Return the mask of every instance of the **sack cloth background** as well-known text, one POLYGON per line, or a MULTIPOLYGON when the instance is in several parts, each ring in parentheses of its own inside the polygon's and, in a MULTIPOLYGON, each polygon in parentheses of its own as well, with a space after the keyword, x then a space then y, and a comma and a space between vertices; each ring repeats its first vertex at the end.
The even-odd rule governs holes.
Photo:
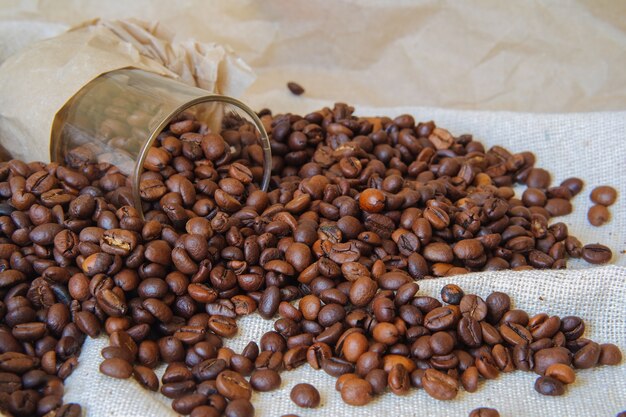
MULTIPOLYGON (((613 248, 615 266, 591 267, 583 261, 569 261, 570 270, 487 273, 420 281, 420 294, 437 296, 442 285, 453 283, 484 297, 495 290, 510 292, 514 305, 531 313, 584 316, 587 327, 585 337, 616 344, 626 352, 626 131, 626 112, 548 114, 509 113, 497 111, 554 112, 626 110, 626 25, 622 19, 626 3, 606 1, 571 1, 540 4, 532 2, 504 3, 491 0, 448 3, 429 1, 275 1, 258 3, 251 0, 217 1, 129 1, 7 0, 0 5, 0 61, 34 41, 56 35, 90 18, 118 19, 131 17, 161 22, 176 33, 178 41, 194 37, 200 42, 218 42, 232 46, 254 69, 259 77, 242 98, 256 110, 266 106, 278 112, 304 113, 340 101, 358 104, 357 114, 371 116, 410 113, 418 120, 433 120, 456 135, 469 132, 488 146, 498 144, 515 151, 531 150, 537 155, 537 165, 549 169, 555 184, 570 176, 581 176, 587 184, 574 201, 574 214, 560 218, 583 243, 602 242, 613 248), (611 209, 612 221, 601 228, 592 228, 586 221, 590 190, 601 183, 615 186, 621 195, 611 209), (304 96, 293 97, 284 86, 288 80, 300 82, 307 90, 304 96), (493 110, 489 112, 446 110, 423 107, 383 108, 401 105, 493 110)), ((461 392, 453 402, 434 401, 421 389, 402 397, 387 393, 361 409, 344 405, 334 387, 336 379, 306 366, 281 374, 283 381, 280 390, 252 395, 257 414, 265 417, 293 413, 303 416, 465 416, 478 405, 496 407, 503 416, 613 416, 626 409, 626 365, 603 367, 577 372, 577 380, 562 398, 543 397, 533 390, 535 373, 514 372, 483 383, 475 394, 461 392), (312 410, 300 409, 289 400, 290 387, 301 381, 312 382, 321 392, 323 407, 312 410)), ((78 367, 67 381, 65 401, 81 402, 89 416, 175 416, 164 396, 143 390, 133 380, 117 381, 99 374, 100 349, 106 345, 106 336, 85 342, 78 367)), ((239 335, 224 343, 239 352, 249 340, 258 340, 273 324, 255 314, 239 320, 239 335)))

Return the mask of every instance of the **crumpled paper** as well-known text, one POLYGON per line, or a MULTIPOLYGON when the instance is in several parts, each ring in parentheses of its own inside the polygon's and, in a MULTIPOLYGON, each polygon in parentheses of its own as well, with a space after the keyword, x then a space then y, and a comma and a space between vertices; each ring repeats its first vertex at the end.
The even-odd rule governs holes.
POLYGON ((151 24, 135 20, 115 21, 96 20, 79 26, 59 36, 32 44, 4 62, 0 70, 0 147, 13 157, 25 160, 50 161, 50 135, 54 116, 68 100, 84 86, 99 75, 117 69, 129 67, 138 68, 176 79, 187 84, 197 86, 210 92, 236 96, 241 95, 255 77, 250 67, 229 48, 216 44, 199 43, 192 40, 181 42, 172 42, 172 35, 158 23, 151 24))
MULTIPOLYGON (((243 101, 252 99, 271 90, 286 91, 286 81, 297 81, 305 87, 307 97, 329 101, 339 100, 355 104, 379 106, 425 106, 464 109, 534 112, 568 112, 622 110, 626 108, 626 34, 626 2, 575 0, 555 2, 472 0, 467 1, 409 0, 276 0, 261 2, 253 0, 210 1, 200 0, 107 0, 84 0, 78 3, 74 0, 6 0, 0 3, 0 37, 3 25, 16 21, 28 32, 58 30, 59 24, 72 25, 94 18, 118 19, 131 17, 160 22, 176 31, 176 40, 193 38, 201 42, 216 42, 230 45, 253 67, 258 77, 243 101)), ((274 102, 265 100, 260 107, 270 106, 277 111, 289 111, 290 107, 277 108, 274 102)), ((19 44, 5 49, 17 50, 24 44, 18 39, 19 44)))

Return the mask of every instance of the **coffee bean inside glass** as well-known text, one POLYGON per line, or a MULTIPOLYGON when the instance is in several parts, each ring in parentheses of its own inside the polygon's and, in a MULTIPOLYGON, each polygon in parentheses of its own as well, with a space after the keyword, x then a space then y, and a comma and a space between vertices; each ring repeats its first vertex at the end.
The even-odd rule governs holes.
POLYGON ((262 123, 253 110, 243 103, 233 98, 209 92, 160 75, 136 69, 121 69, 103 74, 86 85, 56 114, 52 129, 50 150, 51 160, 85 172, 108 169, 112 166, 128 177, 131 184, 132 195, 121 203, 132 204, 142 213, 140 186, 141 175, 146 169, 157 172, 170 161, 161 161, 158 147, 168 142, 168 137, 174 135, 180 137, 183 146, 180 152, 197 166, 209 164, 219 170, 220 166, 235 162, 245 156, 256 183, 266 192, 270 180, 272 160, 269 140, 262 123), (211 135, 221 135, 228 145, 226 152, 216 152, 211 145, 211 135), (248 158, 248 149, 253 146, 263 149, 261 158, 248 158))

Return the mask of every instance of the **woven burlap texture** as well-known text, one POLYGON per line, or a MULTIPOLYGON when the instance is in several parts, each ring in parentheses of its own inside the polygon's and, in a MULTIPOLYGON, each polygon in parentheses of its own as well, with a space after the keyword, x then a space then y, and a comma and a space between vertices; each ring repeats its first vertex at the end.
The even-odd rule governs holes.
MULTIPOLYGON (((553 184, 571 176, 581 176, 587 185, 574 200, 575 213, 559 219, 567 224, 570 231, 585 243, 602 242, 613 248, 615 266, 591 267, 583 261, 570 261, 570 270, 486 273, 420 281, 420 294, 438 296, 441 287, 449 282, 459 284, 467 291, 485 297, 492 291, 505 291, 511 295, 515 307, 527 310, 530 314, 544 312, 561 316, 578 315, 587 319, 585 336, 600 342, 615 343, 626 352, 626 255, 626 209, 623 198, 626 188, 626 112, 555 115, 520 114, 500 112, 478 112, 417 108, 357 108, 359 115, 395 115, 409 112, 418 120, 434 120, 454 134, 472 133, 487 146, 502 145, 513 151, 531 150, 537 155, 537 165, 548 169, 553 175, 553 184), (593 186, 609 183, 619 190, 620 197, 611 209, 612 221, 600 229, 591 227, 585 218, 590 204, 588 196, 593 186)), ((536 374, 520 372, 501 375, 497 380, 483 382, 475 394, 461 392, 454 401, 443 402, 432 399, 422 390, 412 390, 408 396, 400 397, 387 393, 365 407, 358 408, 345 405, 334 388, 335 379, 307 366, 282 374, 283 381, 280 389, 270 393, 254 394, 252 399, 258 416, 267 417, 293 413, 303 416, 467 416, 472 409, 481 406, 496 407, 503 417, 526 416, 613 416, 626 409, 626 365, 578 371, 576 383, 568 388, 566 395, 556 398, 540 396, 533 388, 536 374), (288 399, 290 390, 297 382, 311 382, 321 391, 322 407, 312 410, 300 409, 288 399)), ((82 403, 89 416, 174 416, 166 397, 145 391, 133 380, 115 380, 99 374, 100 351, 107 343, 104 337, 85 342, 78 367, 67 381, 66 400, 82 403)), ((272 329, 272 321, 265 321, 256 314, 239 320, 239 335, 224 343, 238 352, 251 340, 258 340, 264 332, 272 329)), ((313 110, 320 103, 308 102, 298 111, 313 110)))

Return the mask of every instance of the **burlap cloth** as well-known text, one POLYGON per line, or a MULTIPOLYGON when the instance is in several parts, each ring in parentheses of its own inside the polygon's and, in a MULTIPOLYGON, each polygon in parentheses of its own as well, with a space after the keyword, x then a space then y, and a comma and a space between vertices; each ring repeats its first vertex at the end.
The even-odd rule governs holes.
MULTIPOLYGON (((603 242, 613 249, 615 266, 591 267, 582 261, 570 261, 571 270, 557 271, 482 273, 420 282, 420 294, 438 296, 441 287, 449 282, 461 285, 465 290, 486 297, 492 290, 504 291, 510 294, 516 307, 524 309, 531 314, 541 312, 563 316, 578 315, 586 319, 587 328, 585 336, 600 342, 615 342, 626 353, 626 233, 626 149, 624 143, 626 132, 626 113, 599 113, 556 115, 532 115, 497 112, 470 112, 417 108, 357 108, 358 113, 363 115, 412 113, 419 120, 435 120, 456 134, 471 132, 487 145, 501 144, 514 151, 533 150, 537 156, 537 164, 553 173, 553 183, 574 175, 584 178, 586 188, 574 199, 575 213, 561 219, 584 243, 603 242), (586 212, 590 204, 588 195, 593 186, 610 183, 620 191, 620 197, 611 209, 612 221, 599 229, 587 224, 586 212)), ((477 406, 497 407, 503 417, 524 416, 613 416, 626 409, 626 365, 578 371, 576 383, 569 387, 566 395, 556 398, 544 397, 533 390, 535 373, 517 372, 502 375, 496 380, 483 382, 475 394, 461 392, 455 400, 447 402, 434 400, 422 390, 412 390, 408 396, 400 397, 387 393, 365 407, 358 408, 345 405, 334 388, 335 379, 306 365, 294 371, 281 373, 283 381, 280 389, 269 393, 255 393, 252 400, 259 416, 268 417, 291 413, 303 416, 465 416, 477 406), (302 380, 314 384, 321 393, 323 406, 313 410, 300 409, 289 400, 290 388, 302 380)), ((67 381, 65 401, 78 401, 86 408, 88 416, 175 416, 164 396, 143 390, 134 380, 120 381, 99 374, 100 349, 108 344, 105 337, 85 342, 79 366, 67 381)), ((239 320, 239 336, 224 343, 239 352, 250 340, 259 340, 261 335, 272 328, 272 323, 255 314, 239 320)), ((311 110, 324 103, 299 101, 302 110, 311 110)), ((286 94, 282 100, 292 100, 286 94)))

